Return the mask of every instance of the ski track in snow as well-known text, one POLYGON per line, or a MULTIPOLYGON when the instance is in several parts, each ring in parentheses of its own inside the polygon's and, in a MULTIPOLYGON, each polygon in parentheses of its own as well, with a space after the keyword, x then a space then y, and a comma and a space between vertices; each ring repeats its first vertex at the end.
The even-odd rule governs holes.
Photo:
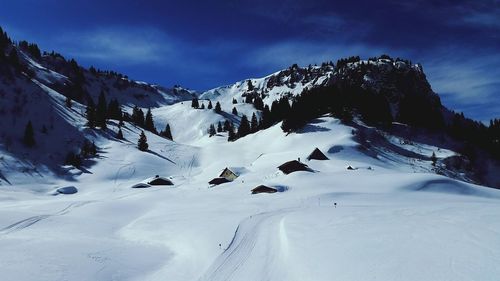
MULTIPOLYGON (((279 253, 283 252, 286 241, 283 229, 283 221, 286 215, 297 210, 297 208, 289 208, 253 215, 247 218, 239 224, 229 245, 224 251, 213 263, 200 281, 219 280, 242 280, 245 273, 251 271, 250 267, 259 268, 262 274, 270 275, 278 266, 279 253), (259 243, 266 243, 268 247, 255 247, 259 243), (259 250, 266 249, 264 254, 257 251, 259 250), (278 245, 279 249, 273 249, 278 245)), ((267 276, 266 280, 271 277, 267 276)))
POLYGON ((3 235, 22 230, 28 228, 41 221, 51 217, 57 216, 61 216, 67 214, 73 210, 73 209, 81 207, 94 201, 82 201, 80 202, 75 202, 70 204, 56 213, 50 214, 38 215, 27 218, 14 223, 1 229, 0 230, 0 235, 3 235))

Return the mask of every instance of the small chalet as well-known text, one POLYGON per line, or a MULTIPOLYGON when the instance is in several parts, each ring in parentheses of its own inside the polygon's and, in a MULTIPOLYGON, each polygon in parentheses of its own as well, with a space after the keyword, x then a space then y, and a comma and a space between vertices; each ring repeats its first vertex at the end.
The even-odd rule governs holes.
POLYGON ((216 178, 215 178, 210 181, 209 180, 209 184, 213 186, 229 182, 231 181, 223 177, 218 177, 216 178))
POLYGON ((291 160, 293 161, 289 161, 279 166, 278 169, 282 171, 283 173, 288 174, 298 171, 307 171, 311 172, 312 170, 305 164, 296 160, 291 160))
POLYGON ((277 189, 263 185, 260 185, 251 190, 252 194, 265 193, 274 193, 278 191, 277 189))
POLYGON ((157 176, 156 177, 148 182, 149 185, 174 185, 172 181, 169 179, 163 177, 157 176))
POLYGON ((306 158, 309 160, 329 160, 329 158, 322 153, 318 148, 315 148, 313 152, 306 158))
POLYGON ((230 167, 226 167, 221 173, 219 176, 219 177, 227 179, 228 181, 232 181, 239 177, 240 173, 240 169, 230 167))

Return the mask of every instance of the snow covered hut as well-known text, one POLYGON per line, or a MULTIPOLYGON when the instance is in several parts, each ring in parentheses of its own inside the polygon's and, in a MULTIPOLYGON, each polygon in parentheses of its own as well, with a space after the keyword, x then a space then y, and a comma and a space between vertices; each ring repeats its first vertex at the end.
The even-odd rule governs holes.
POLYGON ((263 185, 260 185, 251 190, 252 194, 265 193, 274 193, 278 191, 277 189, 263 185))
POLYGON ((163 177, 156 176, 156 177, 149 181, 148 182, 149 185, 174 185, 172 181, 170 179, 163 177))
POLYGON ((329 160, 329 158, 322 153, 318 148, 315 148, 313 152, 306 158, 309 160, 329 160))
POLYGON ((216 178, 215 178, 210 181, 209 180, 209 184, 213 186, 229 182, 231 181, 223 177, 218 177, 216 178))
POLYGON ((288 174, 298 171, 311 171, 311 169, 305 164, 296 160, 291 160, 293 161, 289 161, 279 166, 278 169, 282 171, 283 173, 288 174))
POLYGON ((219 176, 219 177, 227 179, 228 181, 232 181, 238 177, 240 176, 241 170, 240 168, 230 167, 226 167, 221 173, 219 176))

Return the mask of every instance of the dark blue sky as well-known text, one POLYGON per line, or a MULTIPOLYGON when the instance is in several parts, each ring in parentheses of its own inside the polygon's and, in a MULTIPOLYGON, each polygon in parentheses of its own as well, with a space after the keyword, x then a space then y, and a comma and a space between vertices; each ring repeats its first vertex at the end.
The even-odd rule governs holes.
POLYGON ((398 56, 422 63, 433 88, 442 98, 445 105, 476 119, 485 120, 500 116, 500 0, 457 1, 449 0, 423 1, 419 0, 369 1, 338 1, 328 0, 306 1, 291 0, 273 1, 268 0, 172 1, 147 0, 141 1, 113 0, 85 1, 35 0, 16 0, 3 3, 0 12, 0 25, 16 40, 24 39, 38 43, 42 50, 54 50, 69 58, 73 57, 83 65, 119 71, 135 79, 170 86, 178 84, 197 90, 204 90, 247 78, 264 76, 295 63, 306 65, 353 55, 365 57, 386 53, 394 57, 398 56))

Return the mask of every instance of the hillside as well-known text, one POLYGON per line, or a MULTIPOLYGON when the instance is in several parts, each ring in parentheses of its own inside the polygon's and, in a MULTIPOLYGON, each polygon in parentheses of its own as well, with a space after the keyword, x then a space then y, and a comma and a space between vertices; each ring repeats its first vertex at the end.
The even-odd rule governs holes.
MULTIPOLYGON (((64 164, 69 153, 77 153, 86 142, 97 142, 101 139, 115 139, 117 128, 113 126, 107 130, 93 130, 87 127, 87 109, 90 104, 97 104, 101 94, 109 101, 116 101, 124 111, 130 111, 132 107, 139 106, 146 109, 175 103, 184 100, 190 100, 196 93, 180 87, 168 88, 130 80, 125 76, 114 72, 83 68, 73 60, 67 60, 56 52, 42 54, 35 45, 23 41, 16 45, 12 43, 5 33, 3 33, 0 60, 0 125, 2 129, 0 133, 0 151, 2 152, 0 172, 0 185, 43 180, 45 174, 66 178, 71 176, 64 164), (27 147, 22 141, 28 122, 31 122, 36 142, 33 147, 27 147)), ((118 120, 108 125, 118 124, 118 120)))
MULTIPOLYGON (((203 138, 203 147, 182 152, 174 145, 152 137, 151 150, 164 155, 172 155, 170 164, 151 154, 138 152, 132 144, 112 142, 99 144, 106 149, 108 160, 102 161, 72 184, 78 187, 78 194, 51 196, 53 185, 66 183, 58 180, 44 187, 23 186, 24 191, 15 188, 3 189, 1 195, 0 243, 3 250, 0 259, 5 280, 30 280, 34 274, 40 276, 40 280, 80 280, 117 278, 121 280, 240 280, 268 279, 273 280, 302 280, 307 277, 316 280, 331 280, 332 275, 347 280, 399 280, 402 275, 405 280, 433 279, 439 275, 444 280, 468 280, 473 277, 491 281, 499 273, 495 261, 500 255, 496 247, 482 248, 477 245, 498 245, 498 202, 500 195, 498 191, 457 181, 421 170, 414 174, 414 167, 432 168, 431 162, 407 163, 405 158, 389 152, 384 155, 385 162, 371 158, 357 150, 350 127, 342 125, 338 120, 328 117, 315 120, 310 126, 318 128, 286 136, 278 125, 234 142, 228 142, 222 137, 203 138), (240 167, 242 174, 233 182, 210 188, 207 182, 227 166, 240 167), (171 177, 175 186, 132 189, 131 185, 156 174, 171 177), (277 170, 278 165, 299 157, 315 172, 298 172, 286 175, 277 170), (278 187, 284 192, 251 195, 250 190, 260 184, 278 187), (306 156, 317 146, 329 157, 327 161, 306 161, 306 156), (481 263, 470 264, 470 256, 485 258, 481 263), (346 170, 349 165, 356 170, 346 170), (399 266, 404 259, 406 266, 399 266)), ((126 134, 126 138, 134 138, 134 134, 126 134)))

